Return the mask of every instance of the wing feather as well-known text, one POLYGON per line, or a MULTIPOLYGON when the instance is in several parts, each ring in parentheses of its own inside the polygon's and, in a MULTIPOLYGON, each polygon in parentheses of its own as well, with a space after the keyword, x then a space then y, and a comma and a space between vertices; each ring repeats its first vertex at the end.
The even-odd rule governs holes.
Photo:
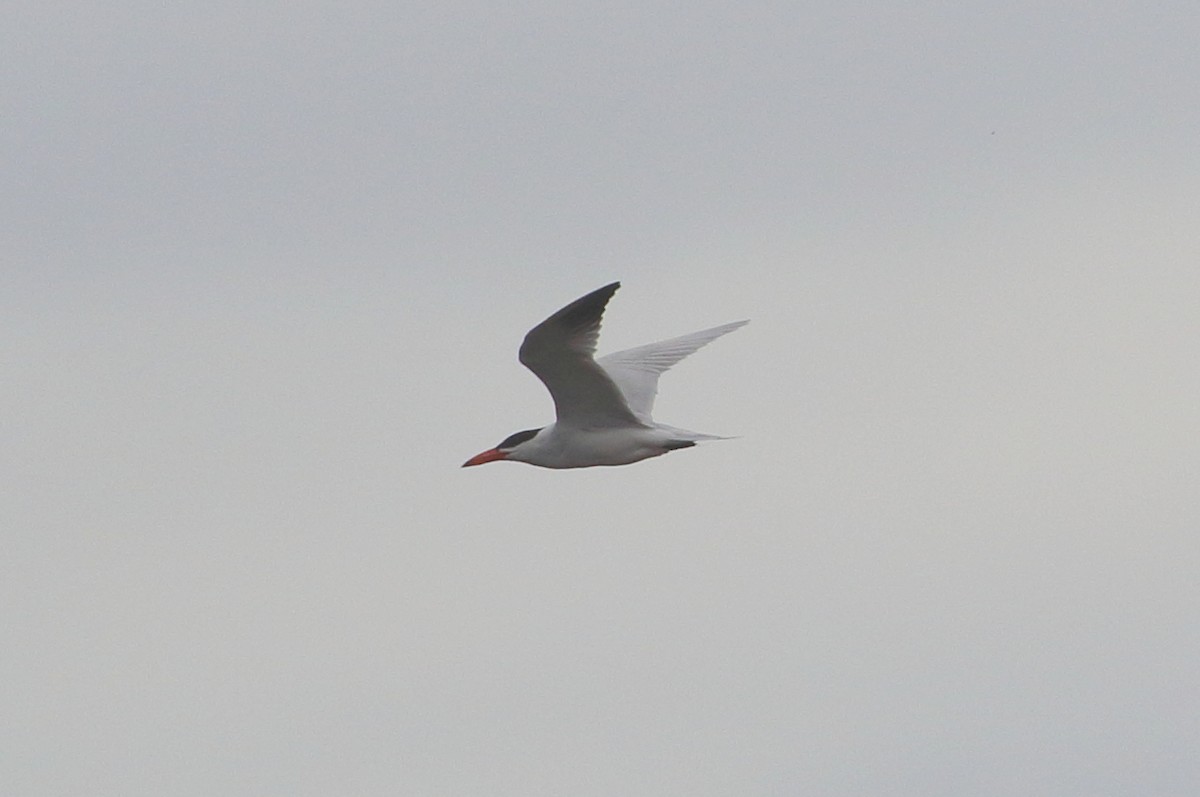
POLYGON ((547 387, 555 404, 557 420, 561 424, 587 428, 642 425, 627 404, 624 395, 608 374, 596 362, 594 356, 604 309, 621 283, 614 282, 588 294, 562 308, 530 331, 520 347, 519 358, 547 387))
POLYGON ((703 346, 724 335, 745 325, 748 321, 743 320, 610 354, 600 358, 596 362, 617 386, 633 414, 644 424, 650 424, 653 405, 656 397, 658 380, 662 373, 703 346))

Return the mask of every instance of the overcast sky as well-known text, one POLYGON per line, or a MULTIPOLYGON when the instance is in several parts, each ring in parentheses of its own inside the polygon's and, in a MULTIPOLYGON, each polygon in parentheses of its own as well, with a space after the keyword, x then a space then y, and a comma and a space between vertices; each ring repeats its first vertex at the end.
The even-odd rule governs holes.
POLYGON ((0 791, 11 796, 252 795, 633 795, 1158 796, 1200 792, 1200 13, 1193 2, 821 2, 805 3, 8 3, 0 33, 3 262, 0 266, 0 791), (621 468, 555 472, 507 462, 461 471, 465 458, 553 417, 548 394, 515 358, 523 333, 567 301, 620 278, 599 345, 602 353, 748 317, 753 323, 687 359, 663 380, 656 416, 668 424, 737 437, 621 468))

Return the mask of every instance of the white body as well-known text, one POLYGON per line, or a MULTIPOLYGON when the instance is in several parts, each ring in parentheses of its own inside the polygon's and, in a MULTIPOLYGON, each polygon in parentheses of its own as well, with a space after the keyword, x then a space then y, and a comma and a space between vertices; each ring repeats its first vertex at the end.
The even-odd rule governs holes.
POLYGON ((656 427, 634 427, 591 429, 578 429, 554 423, 538 431, 535 437, 512 450, 505 459, 557 469, 597 466, 615 466, 629 464, 688 446, 702 439, 718 439, 711 436, 676 430, 670 432, 656 427), (682 438, 681 433, 694 439, 682 438))

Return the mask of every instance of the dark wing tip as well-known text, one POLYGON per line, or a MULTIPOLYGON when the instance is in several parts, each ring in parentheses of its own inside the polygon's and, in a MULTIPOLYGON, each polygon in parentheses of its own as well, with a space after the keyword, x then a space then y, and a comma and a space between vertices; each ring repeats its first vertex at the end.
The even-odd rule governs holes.
POLYGON ((614 282, 595 290, 571 302, 554 313, 531 331, 531 335, 552 326, 570 332, 598 323, 609 300, 620 286, 620 282, 614 282))
POLYGON ((598 307, 602 309, 620 287, 621 282, 614 282, 595 290, 575 300, 557 312, 555 316, 566 314, 576 308, 583 308, 592 309, 598 307))
POLYGON ((579 298, 557 311, 527 333, 519 352, 519 360, 537 373, 536 362, 555 352, 578 347, 589 354, 594 348, 601 320, 607 303, 620 286, 620 282, 613 282, 579 298))
POLYGON ((552 318, 568 328, 577 328, 594 322, 601 317, 608 302, 620 286, 620 282, 613 282, 586 295, 574 301, 554 314, 552 318))

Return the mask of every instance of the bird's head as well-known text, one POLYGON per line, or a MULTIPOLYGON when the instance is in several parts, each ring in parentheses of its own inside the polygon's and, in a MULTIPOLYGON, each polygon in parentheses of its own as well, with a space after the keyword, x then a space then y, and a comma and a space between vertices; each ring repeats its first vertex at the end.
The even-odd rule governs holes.
POLYGON ((524 430, 510 435, 494 448, 486 450, 466 461, 462 467, 472 466, 511 458, 519 460, 519 454, 516 458, 512 456, 519 448, 534 438, 542 430, 540 429, 524 430))

